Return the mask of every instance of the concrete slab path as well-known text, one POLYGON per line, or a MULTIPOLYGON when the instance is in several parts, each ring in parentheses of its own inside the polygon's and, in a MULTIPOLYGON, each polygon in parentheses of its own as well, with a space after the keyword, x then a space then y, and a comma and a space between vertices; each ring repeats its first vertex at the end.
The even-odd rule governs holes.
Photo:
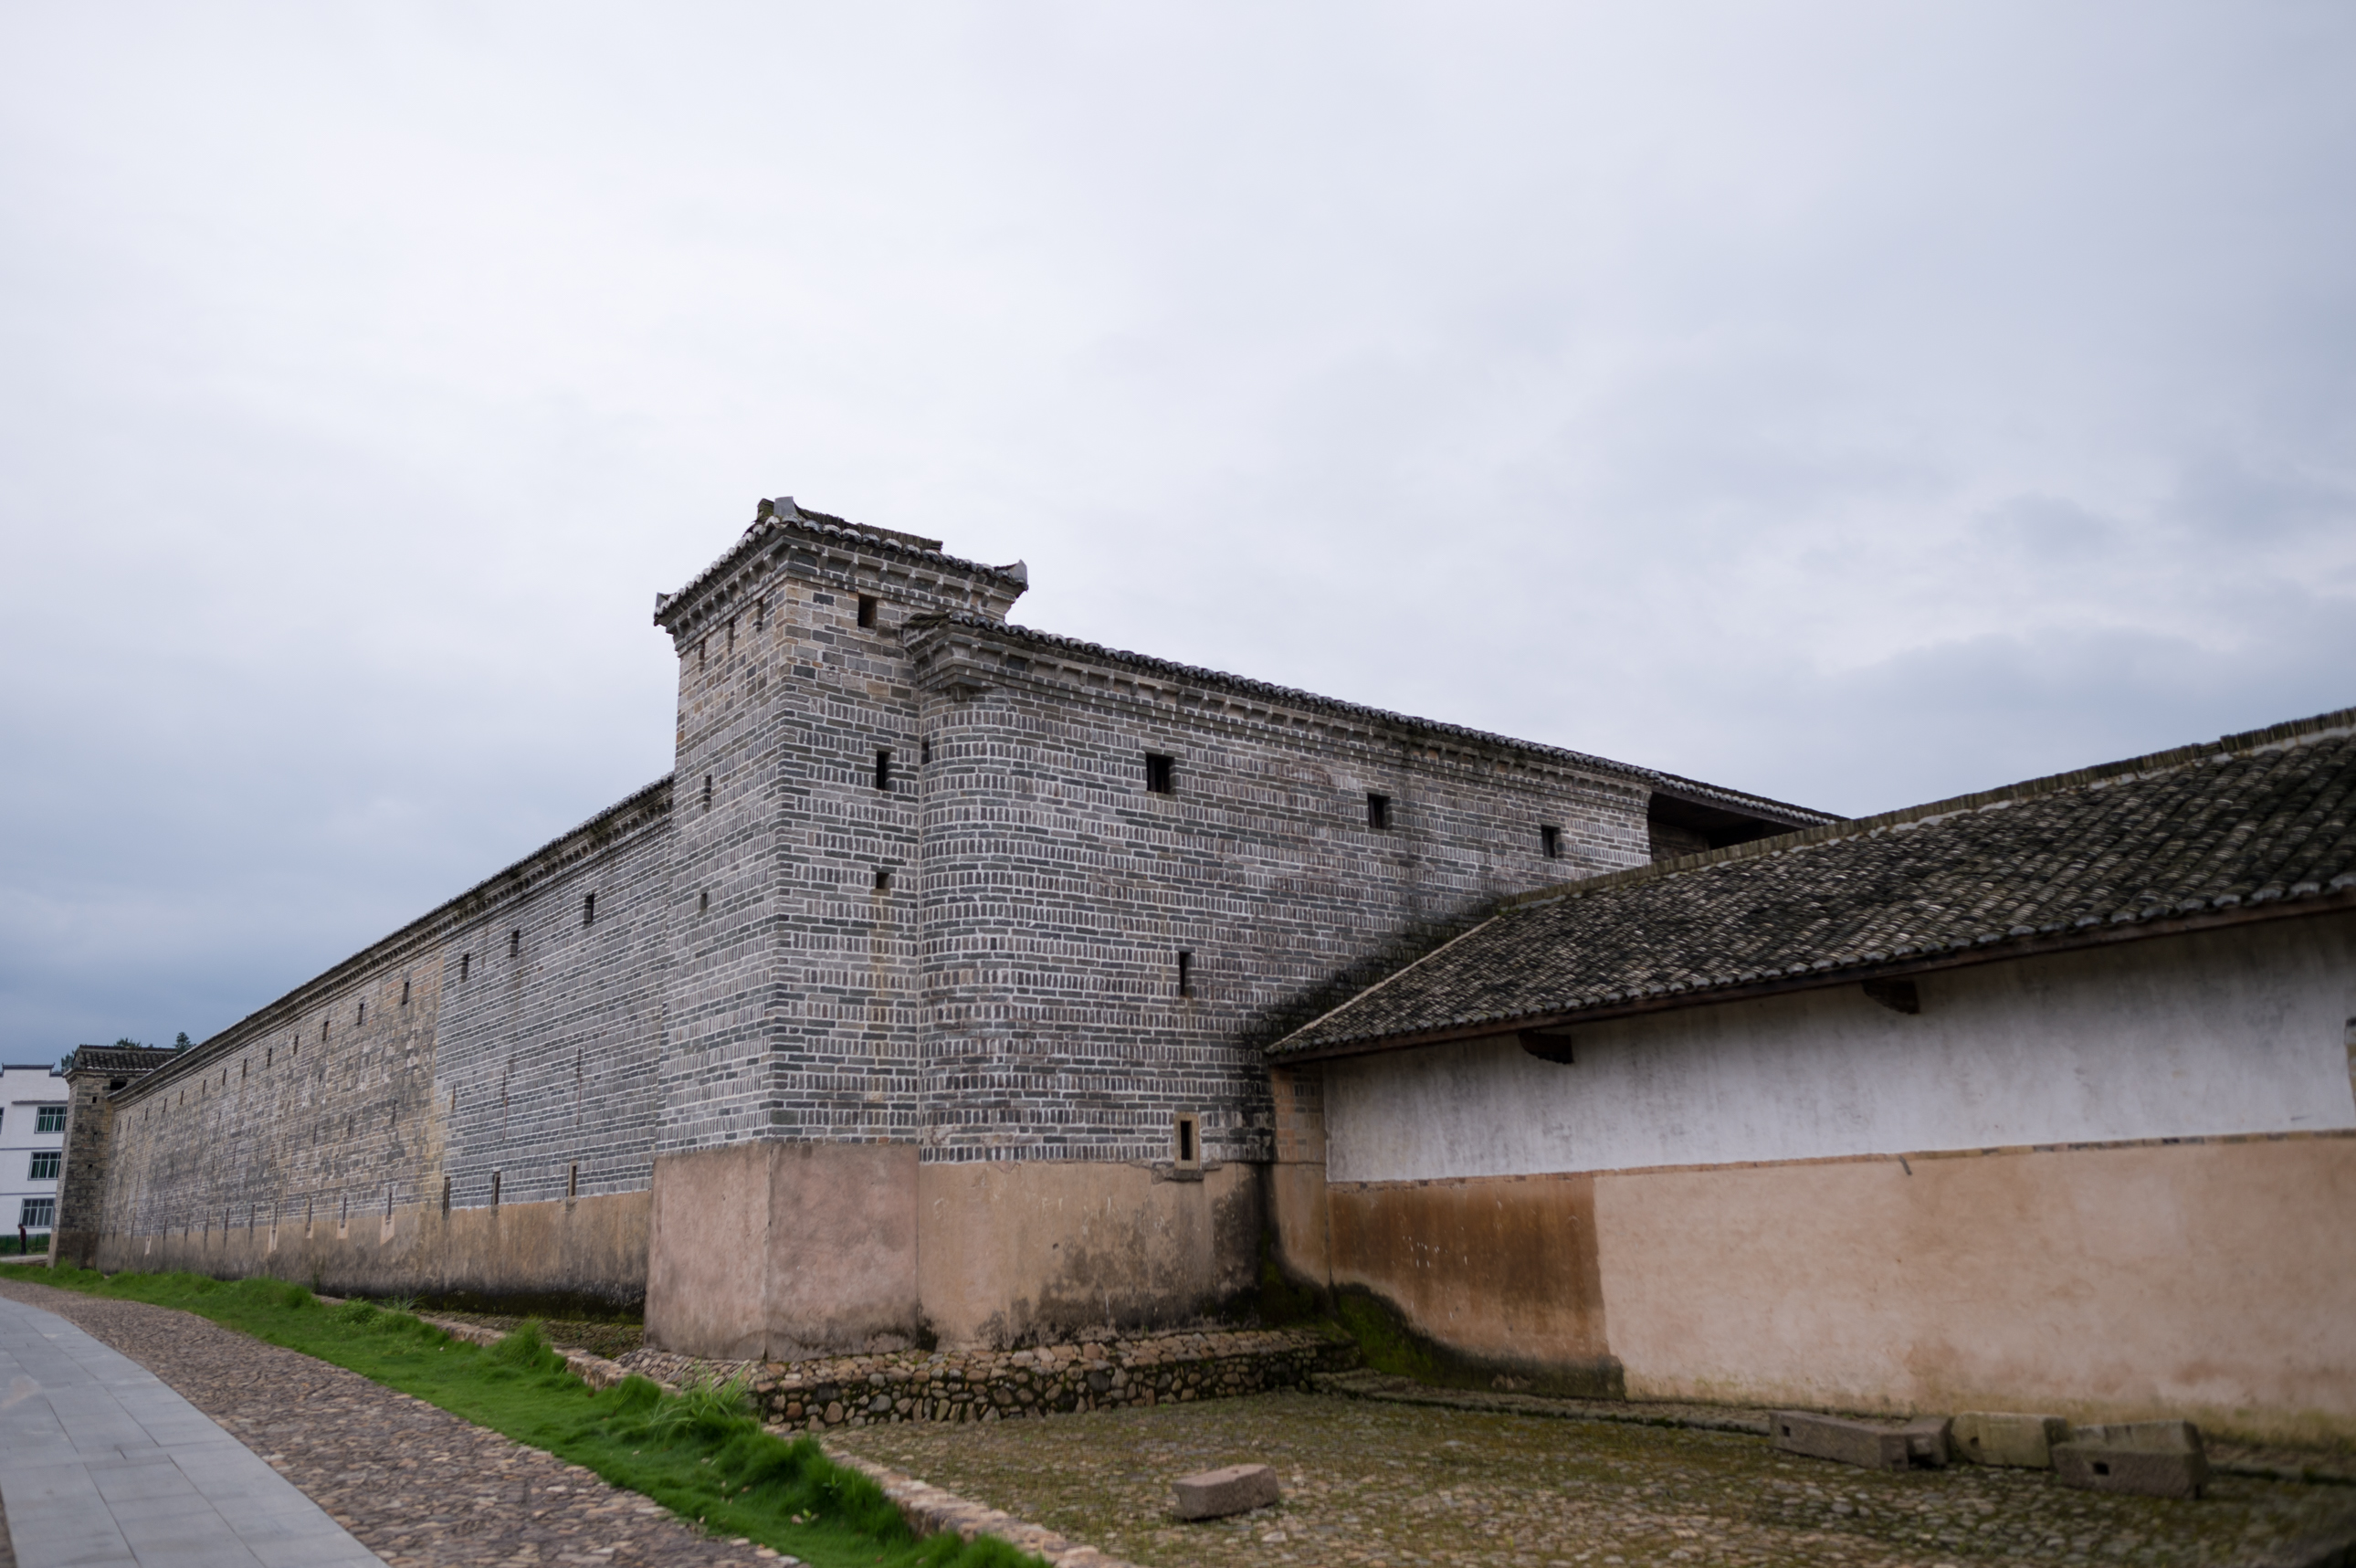
POLYGON ((0 1297, 0 1499, 19 1568, 382 1568, 381 1561, 244 1444, 141 1367, 53 1314, 0 1297))

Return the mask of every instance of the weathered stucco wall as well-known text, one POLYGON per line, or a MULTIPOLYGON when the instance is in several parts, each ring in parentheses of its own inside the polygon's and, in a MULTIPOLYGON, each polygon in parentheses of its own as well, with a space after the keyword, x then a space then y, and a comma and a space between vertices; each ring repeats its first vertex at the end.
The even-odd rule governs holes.
POLYGON ((2346 1021, 2356 1015, 2356 915, 2335 914, 1928 973, 1917 980, 1922 1011, 1909 1016, 1874 1004, 1855 985, 1622 1019, 1576 1030, 1573 1065, 1547 1063, 1522 1051, 1510 1036, 1332 1062, 1324 1071, 1332 1181, 1381 1181, 1798 1159, 2000 1145, 2356 1128, 2345 1040, 2346 1021))
POLYGON ((1001 1347, 1065 1339, 1076 1332, 1107 1325, 1121 1328, 1173 1327, 1219 1311, 1253 1287, 1257 1273, 1264 1166, 1236 1163, 1183 1174, 1124 1164, 1026 1162, 923 1165, 918 1185, 918 1265, 926 1312, 935 1331, 948 1343, 1001 1347))
POLYGON ((1576 1031, 1574 1065, 1543 1063, 1504 1041, 1405 1051, 1323 1065, 1331 1280, 1373 1290, 1442 1348, 1497 1367, 1622 1368, 1629 1394, 1869 1410, 2050 1409, 2084 1419, 2174 1414, 2250 1434, 2356 1436, 2356 1112, 2349 1042, 2356 1008, 2356 918, 2333 914, 1924 975, 1920 1015, 1894 1014, 1847 988, 1622 1020, 1576 1031))
POLYGON ((652 1251, 646 1315, 648 1340, 659 1348, 734 1359, 787 1359, 821 1351, 903 1350, 926 1337, 917 1273, 917 1163, 912 1144, 755 1143, 663 1156, 655 1181, 656 1243, 652 1251))
POLYGON ((1380 1295, 1422 1335, 1477 1366, 1542 1390, 1601 1398, 1620 1393, 1620 1371, 1606 1332, 1606 1305, 1600 1273, 1594 1178, 1586 1175, 1333 1187, 1329 1192, 1333 1280, 1336 1286, 1360 1285, 1380 1295))
POLYGON ((647 1270, 649 1195, 640 1192, 441 1212, 438 1207, 403 1204, 356 1212, 341 1222, 327 1213, 307 1223, 295 1217, 273 1225, 259 1216, 224 1228, 216 1221, 182 1229, 107 1236, 98 1249, 95 1266, 103 1270, 188 1271, 225 1277, 259 1273, 310 1283, 332 1294, 416 1294, 563 1311, 632 1305, 647 1270))
POLYGON ((2330 1136, 1825 1163, 1595 1177, 1604 1315, 1632 1395, 1884 1410, 2045 1409, 2079 1419, 2190 1418, 2217 1431, 2311 1437, 2356 1435, 2356 1137, 2330 1136))

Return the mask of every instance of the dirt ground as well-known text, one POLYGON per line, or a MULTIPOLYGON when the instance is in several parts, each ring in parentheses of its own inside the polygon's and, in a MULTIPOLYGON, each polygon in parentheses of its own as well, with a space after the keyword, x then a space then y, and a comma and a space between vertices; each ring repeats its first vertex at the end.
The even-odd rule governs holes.
POLYGON ((897 1425, 842 1433, 832 1443, 1149 1568, 1223 1568, 1259 1563, 1505 1565, 1839 1564, 1858 1568, 1999 1564, 2239 1564, 2348 1519, 2356 1488, 2221 1477, 2197 1503, 2095 1494, 2060 1487, 2051 1474, 1976 1467, 1886 1475, 1777 1453, 1763 1438, 1734 1434, 1404 1406, 1306 1394, 1276 1395, 961 1426, 897 1425), (1167 1515, 1172 1477, 1243 1461, 1274 1465, 1286 1492, 1278 1507, 1226 1521, 1179 1525, 1167 1515))

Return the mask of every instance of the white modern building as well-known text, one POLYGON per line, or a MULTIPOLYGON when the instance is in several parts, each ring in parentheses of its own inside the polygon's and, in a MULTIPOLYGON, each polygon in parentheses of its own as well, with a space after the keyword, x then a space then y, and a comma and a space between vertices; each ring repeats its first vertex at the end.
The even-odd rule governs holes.
POLYGON ((54 1225, 64 1144, 69 1094, 67 1082, 52 1064, 0 1066, 0 1236, 12 1240, 20 1227, 27 1239, 46 1236, 54 1225))

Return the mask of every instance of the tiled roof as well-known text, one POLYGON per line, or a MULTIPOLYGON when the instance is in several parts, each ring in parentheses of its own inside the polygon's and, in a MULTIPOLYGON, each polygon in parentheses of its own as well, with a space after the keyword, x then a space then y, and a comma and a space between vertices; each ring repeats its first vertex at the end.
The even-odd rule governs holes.
POLYGON ((177 1053, 168 1048, 80 1046, 73 1054, 72 1064, 75 1069, 119 1073, 145 1072, 174 1059, 177 1053))
POLYGON ((1028 584, 1021 563, 992 566, 951 556, 940 550, 923 548, 914 536, 893 531, 871 531, 836 516, 793 506, 791 512, 782 510, 760 515, 727 552, 674 593, 658 595, 655 624, 667 625, 698 591, 721 575, 765 541, 780 532, 838 540, 885 555, 962 575, 993 578, 1012 585, 1018 595, 1028 584))
POLYGON ((1270 1047, 1272 1057, 1334 1054, 1845 980, 2180 929, 2184 922, 2356 905, 2356 708, 2295 724, 1877 817, 1783 835, 1518 897, 1484 923, 1270 1047))
POLYGON ((1096 663, 1125 667, 1161 680, 1237 693, 1264 703, 1312 712, 1322 712, 1388 731, 1430 735, 1445 743, 1511 749, 1644 783, 1648 786, 1723 804, 1731 810, 1785 823, 1829 823, 1837 821, 1830 814, 1581 752, 1388 711, 1201 667, 1196 667, 960 612, 937 611, 909 618, 905 625, 912 635, 948 626, 999 641, 1061 652, 1096 663))

